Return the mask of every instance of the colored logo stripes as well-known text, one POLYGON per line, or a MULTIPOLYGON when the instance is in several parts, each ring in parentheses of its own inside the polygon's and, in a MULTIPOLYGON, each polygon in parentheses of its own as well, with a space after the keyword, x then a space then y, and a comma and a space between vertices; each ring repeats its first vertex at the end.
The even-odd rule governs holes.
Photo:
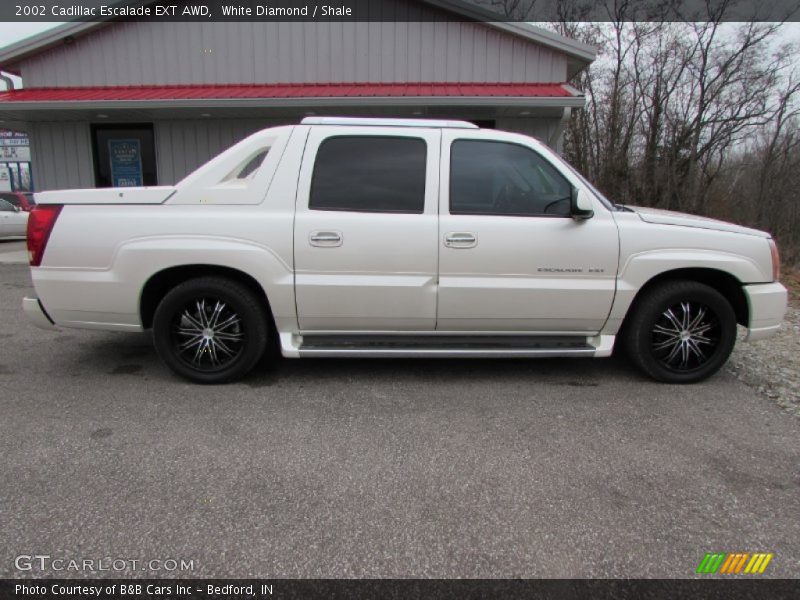
POLYGON ((712 574, 716 573, 723 574, 762 574, 773 557, 773 553, 706 553, 696 571, 699 574, 712 574))

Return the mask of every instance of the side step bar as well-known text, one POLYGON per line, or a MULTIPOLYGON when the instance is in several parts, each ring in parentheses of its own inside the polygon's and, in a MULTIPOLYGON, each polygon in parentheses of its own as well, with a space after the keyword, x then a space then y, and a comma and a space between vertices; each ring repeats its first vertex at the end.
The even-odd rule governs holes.
POLYGON ((605 356, 610 354, 614 336, 599 336, 588 339, 584 336, 459 336, 443 335, 439 336, 371 335, 362 334, 349 336, 335 335, 308 335, 302 337, 302 342, 296 349, 296 356, 305 357, 373 357, 378 358, 401 357, 473 357, 477 358, 496 357, 548 357, 605 356), (594 345, 590 341, 599 343, 594 345))

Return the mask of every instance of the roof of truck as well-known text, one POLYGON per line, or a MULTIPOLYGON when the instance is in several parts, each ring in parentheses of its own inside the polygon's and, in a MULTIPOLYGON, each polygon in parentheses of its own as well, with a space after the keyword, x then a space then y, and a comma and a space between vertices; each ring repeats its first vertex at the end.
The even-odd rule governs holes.
POLYGON ((478 126, 470 122, 457 120, 412 119, 394 118, 361 118, 339 117, 305 117, 300 124, 306 125, 362 126, 407 127, 446 128, 473 129, 478 129, 478 126))

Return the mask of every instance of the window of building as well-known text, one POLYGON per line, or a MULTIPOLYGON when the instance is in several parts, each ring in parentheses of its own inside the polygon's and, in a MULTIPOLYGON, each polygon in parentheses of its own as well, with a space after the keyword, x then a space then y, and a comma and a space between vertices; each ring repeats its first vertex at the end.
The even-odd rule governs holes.
POLYGON ((104 124, 92 126, 92 138, 95 172, 95 183, 97 187, 129 187, 157 185, 154 137, 152 124, 104 124))
POLYGON ((367 212, 422 213, 424 209, 427 146, 421 138, 365 136, 343 136, 328 138, 319 146, 312 178, 309 205, 310 209, 367 212))
POLYGON ((450 207, 451 214, 470 214, 520 216, 569 216, 572 186, 550 163, 533 150, 517 144, 492 141, 468 140, 456 140, 451 146, 450 207))

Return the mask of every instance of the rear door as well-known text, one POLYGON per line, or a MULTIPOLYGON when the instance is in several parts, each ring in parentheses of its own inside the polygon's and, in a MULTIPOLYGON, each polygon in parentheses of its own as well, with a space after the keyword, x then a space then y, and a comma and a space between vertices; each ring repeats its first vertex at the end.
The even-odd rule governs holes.
POLYGON ((310 130, 299 179, 294 236, 296 301, 300 330, 322 332, 433 331, 436 323, 436 298, 440 130, 422 128, 318 126, 310 130))

